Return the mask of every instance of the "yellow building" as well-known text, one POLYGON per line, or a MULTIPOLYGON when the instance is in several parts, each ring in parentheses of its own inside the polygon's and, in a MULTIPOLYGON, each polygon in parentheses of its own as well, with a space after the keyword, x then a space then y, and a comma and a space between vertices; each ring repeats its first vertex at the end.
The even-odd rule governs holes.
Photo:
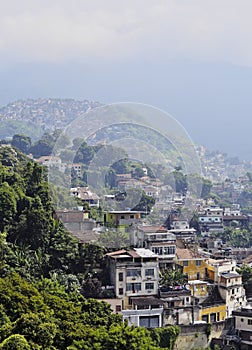
POLYGON ((196 253, 188 249, 185 249, 177 248, 176 255, 176 261, 178 265, 182 266, 183 270, 183 274, 187 275, 188 281, 195 280, 204 280, 206 277, 206 266, 207 268, 206 260, 207 259, 203 258, 196 253))
POLYGON ((225 320, 226 316, 226 305, 224 302, 223 304, 208 306, 202 306, 202 308, 200 311, 199 315, 199 319, 200 321, 204 321, 208 323, 211 323, 225 320))
POLYGON ((190 280, 192 281, 188 281, 189 287, 190 287, 191 295, 198 298, 206 297, 208 294, 208 289, 207 282, 199 280, 190 280))
POLYGON ((140 222, 143 213, 139 211, 131 211, 127 210, 129 211, 109 211, 105 212, 104 217, 104 225, 108 227, 112 227, 117 229, 122 232, 127 232, 132 225, 137 223, 140 222))
POLYGON ((205 298, 203 302, 200 303, 199 318, 200 321, 204 321, 208 323, 223 321, 226 319, 227 315, 227 306, 225 301, 222 297, 219 291, 218 285, 217 285, 212 286, 209 290, 209 294, 207 298, 205 298))

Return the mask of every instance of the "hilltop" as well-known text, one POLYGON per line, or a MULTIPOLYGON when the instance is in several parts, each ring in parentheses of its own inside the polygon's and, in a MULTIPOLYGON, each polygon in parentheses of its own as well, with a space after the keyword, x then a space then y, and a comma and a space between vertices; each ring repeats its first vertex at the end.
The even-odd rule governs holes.
POLYGON ((37 140, 46 131, 51 131, 56 129, 54 128, 63 128, 73 120, 90 109, 97 107, 101 105, 99 102, 85 100, 79 101, 72 99, 59 99, 47 98, 49 99, 40 98, 36 99, 18 100, 0 108, 0 117, 1 125, 0 138, 12 137, 16 133, 23 133, 37 140))

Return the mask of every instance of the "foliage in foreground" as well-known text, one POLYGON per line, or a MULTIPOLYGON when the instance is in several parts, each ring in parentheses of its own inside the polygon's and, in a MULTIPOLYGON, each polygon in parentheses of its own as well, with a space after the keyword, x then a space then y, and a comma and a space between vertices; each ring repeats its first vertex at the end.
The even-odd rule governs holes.
POLYGON ((171 349, 178 335, 178 327, 168 327, 161 329, 155 329, 151 332, 141 327, 129 326, 123 323, 119 315, 113 314, 108 304, 92 299, 86 299, 77 293, 66 293, 59 284, 53 282, 49 279, 43 279, 34 285, 31 284, 17 274, 14 273, 6 277, 0 279, 0 349, 67 349, 71 350, 84 349, 109 350, 114 349, 127 350, 131 349, 144 350, 171 349))

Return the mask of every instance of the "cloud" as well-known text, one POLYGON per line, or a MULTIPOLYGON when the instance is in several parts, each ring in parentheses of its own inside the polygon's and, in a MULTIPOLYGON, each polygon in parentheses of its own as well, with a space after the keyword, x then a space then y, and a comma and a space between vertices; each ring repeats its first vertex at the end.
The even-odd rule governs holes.
POLYGON ((27 0, 21 1, 13 0, 0 5, 0 52, 2 59, 5 57, 28 62, 39 61, 65 61, 70 60, 77 61, 97 59, 109 60, 160 59, 175 59, 183 57, 205 61, 219 61, 252 66, 252 29, 250 15, 252 8, 251 0, 205 0, 131 0, 124 2, 113 0, 73 0, 37 1, 27 0))

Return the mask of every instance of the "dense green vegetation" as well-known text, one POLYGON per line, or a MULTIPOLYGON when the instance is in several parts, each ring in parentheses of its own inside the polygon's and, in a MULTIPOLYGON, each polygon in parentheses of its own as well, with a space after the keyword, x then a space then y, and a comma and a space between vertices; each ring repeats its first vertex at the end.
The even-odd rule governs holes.
MULTIPOLYGON (((0 313, 1 317, 0 332, 0 349, 95 349, 99 350, 124 349, 158 349, 159 343, 163 349, 162 330, 159 338, 152 336, 149 331, 143 328, 132 327, 122 323, 121 317, 111 311, 109 305, 104 302, 99 302, 93 299, 86 299, 78 293, 66 293, 58 283, 46 278, 41 279, 32 285, 14 273, 0 279, 0 313)), ((169 335, 166 350, 174 337, 174 332, 169 335)), ((163 332, 167 332, 165 328, 163 332)))
POLYGON ((54 212, 48 186, 48 182, 44 173, 44 168, 38 164, 30 161, 20 153, 7 146, 1 146, 0 151, 0 249, 1 256, 0 277, 14 270, 19 272, 23 276, 30 279, 30 275, 34 277, 49 277, 52 272, 57 272, 58 275, 70 274, 87 273, 91 271, 101 260, 103 256, 103 249, 95 245, 92 249, 92 254, 90 254, 90 246, 86 245, 81 245, 66 231, 64 227, 54 216, 54 212))
POLYGON ((226 245, 234 247, 240 247, 247 248, 251 247, 252 243, 252 227, 250 226, 246 228, 234 227, 230 226, 232 227, 225 227, 223 233, 213 233, 212 236, 220 238, 226 245))
POLYGON ((252 268, 248 265, 242 265, 237 271, 242 277, 242 281, 246 292, 246 296, 251 298, 252 294, 252 268))

